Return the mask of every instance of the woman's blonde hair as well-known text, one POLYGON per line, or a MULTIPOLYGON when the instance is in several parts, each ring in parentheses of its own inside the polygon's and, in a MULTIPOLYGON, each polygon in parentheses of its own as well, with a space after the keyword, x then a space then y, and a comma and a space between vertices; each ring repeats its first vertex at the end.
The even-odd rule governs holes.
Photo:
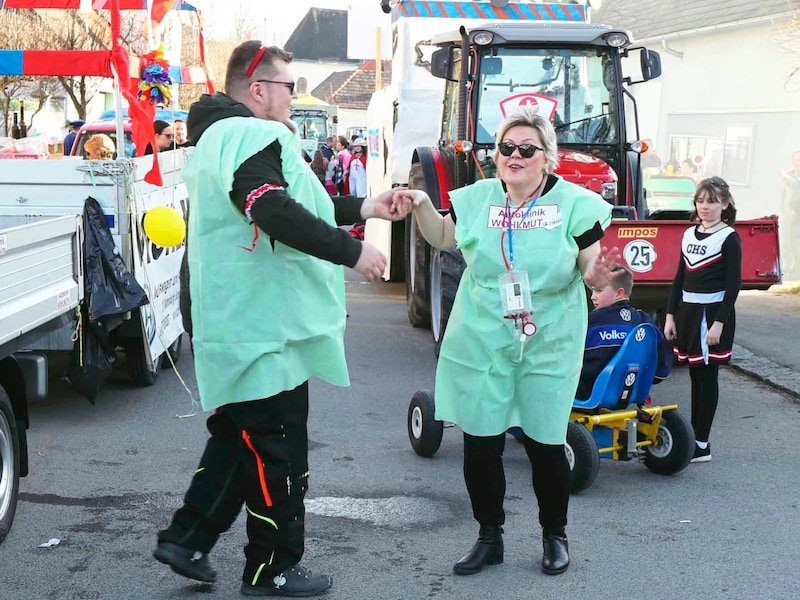
POLYGON ((95 160, 103 160, 112 159, 115 152, 115 147, 113 142, 110 137, 104 134, 94 134, 84 143, 84 149, 87 153, 87 158, 91 158, 91 155, 96 155, 95 160))
POLYGON ((557 167, 559 162, 558 155, 556 132, 550 121, 537 113, 537 109, 529 106, 524 106, 519 108, 500 123, 496 136, 496 144, 492 159, 497 163, 499 152, 498 145, 511 128, 521 126, 532 128, 538 132, 543 146, 545 157, 545 172, 549 174, 553 173, 557 167))

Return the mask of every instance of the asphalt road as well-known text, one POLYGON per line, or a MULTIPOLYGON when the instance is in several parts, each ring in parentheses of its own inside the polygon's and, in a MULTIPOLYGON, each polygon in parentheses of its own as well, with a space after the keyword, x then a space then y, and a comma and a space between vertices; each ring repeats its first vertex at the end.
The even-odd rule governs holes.
MULTIPOLYGON (((448 428, 437 456, 427 460, 413 454, 406 435, 406 412, 413 392, 433 385, 435 365, 429 333, 408 326, 401 285, 349 282, 347 345, 353 386, 347 390, 312 381, 310 488, 307 498, 306 566, 335 575, 328 600, 367 600, 523 598, 590 600, 605 598, 664 600, 796 600, 800 586, 798 565, 800 530, 800 459, 794 443, 800 407, 791 397, 729 368, 721 372, 721 406, 712 436, 713 462, 691 466, 674 477, 655 476, 637 462, 604 462, 594 486, 571 499, 569 534, 573 563, 565 575, 550 578, 539 571, 541 546, 527 460, 521 447, 508 437, 506 465, 508 483, 505 563, 468 578, 452 575, 451 566, 472 544, 477 532, 462 479, 460 431, 448 428)), ((0 600, 128 600, 239 597, 245 522, 241 518, 220 540, 211 557, 221 579, 213 586, 186 581, 152 559, 156 531, 167 524, 195 468, 206 437, 203 414, 178 417, 192 412, 191 400, 174 373, 165 370, 154 388, 131 389, 122 376, 112 380, 94 406, 57 383, 49 399, 32 407, 31 475, 24 480, 15 526, 0 549, 0 600), (37 548, 53 537, 61 542, 50 548, 37 548)), ((656 403, 688 402, 688 372, 677 368, 669 379, 652 390, 656 403)), ((177 364, 190 389, 194 389, 191 358, 186 352, 177 364)))

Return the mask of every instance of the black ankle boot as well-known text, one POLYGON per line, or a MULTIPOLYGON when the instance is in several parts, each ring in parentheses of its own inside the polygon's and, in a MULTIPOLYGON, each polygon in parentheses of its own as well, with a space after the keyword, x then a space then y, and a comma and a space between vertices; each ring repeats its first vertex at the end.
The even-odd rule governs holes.
POLYGON ((500 526, 486 525, 481 525, 478 539, 469 552, 456 563, 453 568, 454 573, 462 575, 474 574, 480 571, 484 566, 499 564, 503 562, 503 554, 504 550, 502 536, 503 531, 500 526))
POLYGON ((568 549, 568 541, 566 536, 543 532, 543 548, 542 569, 545 574, 554 575, 560 574, 566 571, 569 565, 570 561, 568 549))

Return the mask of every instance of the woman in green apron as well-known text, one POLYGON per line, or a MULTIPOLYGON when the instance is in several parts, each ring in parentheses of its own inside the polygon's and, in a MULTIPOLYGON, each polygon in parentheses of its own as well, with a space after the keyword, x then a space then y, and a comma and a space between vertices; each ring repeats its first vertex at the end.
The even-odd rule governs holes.
POLYGON ((475 518, 480 526, 478 539, 470 551, 453 566, 456 574, 471 574, 503 561, 503 539, 505 479, 502 459, 506 431, 511 427, 522 427, 526 452, 530 460, 544 548, 542 570, 549 574, 561 574, 570 565, 566 532, 570 471, 564 451, 568 421, 581 368, 587 322, 585 284, 592 288, 604 286, 619 255, 617 248, 607 251, 599 243, 611 219, 611 206, 596 194, 552 174, 558 162, 555 131, 549 121, 525 107, 500 124, 494 156, 498 176, 450 192, 451 210, 445 217, 437 212, 426 193, 410 189, 420 230, 429 243, 438 248, 460 248, 466 263, 440 352, 435 385, 436 419, 457 423, 464 432, 464 475, 475 518))

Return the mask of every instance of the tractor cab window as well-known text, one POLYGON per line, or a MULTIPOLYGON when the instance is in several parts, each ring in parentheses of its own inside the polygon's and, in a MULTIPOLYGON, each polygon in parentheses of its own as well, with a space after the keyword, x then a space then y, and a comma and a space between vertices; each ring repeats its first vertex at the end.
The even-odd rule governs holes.
POLYGON ((476 142, 492 144, 500 121, 521 105, 537 105, 540 114, 551 119, 556 129, 559 144, 616 144, 618 136, 614 107, 616 83, 612 59, 600 49, 543 49, 499 47, 487 49, 481 57, 478 80, 480 85, 478 103, 476 142))
MULTIPOLYGON (((458 81, 447 81, 445 88, 443 117, 442 128, 442 141, 446 147, 458 140, 458 107, 459 85, 458 81)), ((451 69, 454 74, 460 72, 461 66, 461 52, 460 48, 453 48, 452 55, 453 65, 451 69)))
POLYGON ((291 117, 294 122, 297 126, 300 138, 310 140, 316 140, 318 144, 324 144, 328 136, 327 123, 327 118, 325 115, 294 113, 291 117))

